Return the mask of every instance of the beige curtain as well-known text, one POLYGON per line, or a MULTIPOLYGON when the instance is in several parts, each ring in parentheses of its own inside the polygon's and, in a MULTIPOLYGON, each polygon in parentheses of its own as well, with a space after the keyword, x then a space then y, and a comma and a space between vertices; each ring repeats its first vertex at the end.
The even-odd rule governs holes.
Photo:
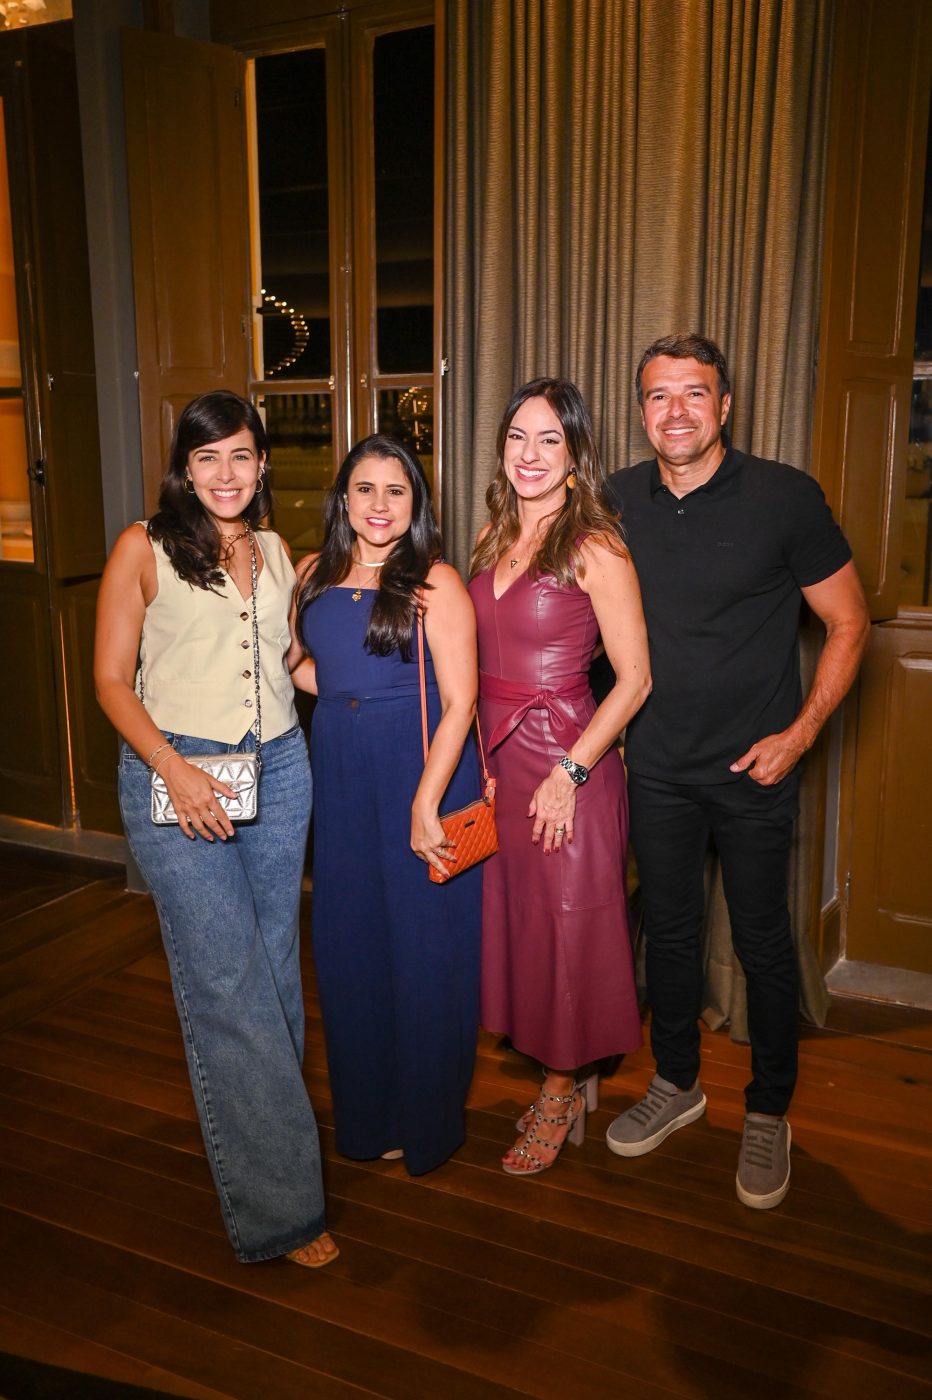
MULTIPOLYGON (((485 518, 484 491, 494 470, 494 436, 500 413, 514 386, 538 374, 565 374, 576 381, 589 401, 609 471, 649 454, 632 393, 633 372, 645 345, 674 330, 700 330, 721 343, 732 369, 735 406, 730 427, 736 446, 807 468, 815 351, 831 0, 447 0, 447 141, 443 524, 448 553, 464 569, 476 530, 485 518)), ((735 960, 719 892, 711 901, 708 1018, 746 1035, 743 978, 735 960)), ((804 858, 812 798, 807 794, 791 885, 797 928, 805 928, 809 875, 804 858)), ((806 941, 801 946, 805 1014, 821 1021, 827 999, 806 941)))

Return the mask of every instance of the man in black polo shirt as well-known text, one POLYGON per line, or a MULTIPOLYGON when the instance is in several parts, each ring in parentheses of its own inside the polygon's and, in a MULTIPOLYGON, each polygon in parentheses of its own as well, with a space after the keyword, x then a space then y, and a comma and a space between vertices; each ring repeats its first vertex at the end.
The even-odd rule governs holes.
POLYGON ((704 861, 710 834, 718 851, 735 949, 746 974, 752 1076, 737 1174, 738 1199, 762 1210, 780 1204, 790 1185, 790 1129, 785 1117, 796 1080, 798 989, 786 889, 788 855, 797 807, 798 763, 855 678, 870 627, 850 549, 814 480, 789 466, 740 453, 722 437, 732 400, 725 360, 716 344, 696 334, 658 340, 644 352, 635 384, 645 430, 656 457, 609 476, 607 486, 638 570, 649 634, 653 692, 626 732, 632 831, 645 922, 652 1047, 658 1070, 644 1099, 610 1125, 607 1144, 620 1156, 640 1156, 704 1112, 706 1100, 699 1082, 699 1016, 703 983, 704 861), (826 626, 826 639, 809 695, 802 701, 797 647, 801 596, 826 626))

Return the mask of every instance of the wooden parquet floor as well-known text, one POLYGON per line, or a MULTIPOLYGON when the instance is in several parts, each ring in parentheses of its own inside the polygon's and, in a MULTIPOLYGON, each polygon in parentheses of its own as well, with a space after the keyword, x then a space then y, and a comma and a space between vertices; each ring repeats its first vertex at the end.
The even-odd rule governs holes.
MULTIPOLYGON (((321 1127, 331 1224, 343 1256, 318 1274, 281 1262, 241 1267, 229 1251, 200 1142, 164 958, 155 950, 81 986, 0 1034, 0 1352, 0 1394, 8 1400, 160 1394, 210 1400, 315 1400, 319 1397, 614 1397, 755 1400, 821 1395, 838 1400, 909 1400, 932 1396, 932 1015, 836 1001, 829 1030, 803 1029, 801 1078, 793 1110, 793 1190, 778 1211, 753 1213, 736 1202, 733 1183, 748 1052, 720 1033, 703 1036, 703 1078, 709 1115, 642 1159, 624 1161, 609 1154, 602 1138, 612 1117, 642 1094, 653 1070, 646 1050, 630 1057, 604 1085, 582 1149, 567 1148, 554 1169, 533 1181, 513 1181, 498 1168, 517 1110, 531 1098, 531 1073, 522 1061, 483 1033, 469 1108, 467 1143, 449 1164, 425 1178, 409 1179, 401 1162, 352 1163, 335 1155, 321 1027, 308 963, 308 1082, 321 1127)), ((39 922, 49 898, 75 901, 76 918, 88 918, 87 880, 16 891, 15 873, 5 868, 0 933, 31 908, 39 922)))

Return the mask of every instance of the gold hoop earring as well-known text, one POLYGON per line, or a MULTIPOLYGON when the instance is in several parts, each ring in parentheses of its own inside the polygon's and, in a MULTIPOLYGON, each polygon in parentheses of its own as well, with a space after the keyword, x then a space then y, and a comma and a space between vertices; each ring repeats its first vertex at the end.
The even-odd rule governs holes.
POLYGON ((575 490, 577 483, 577 478, 575 470, 567 475, 565 482, 567 489, 571 491, 575 490))
POLYGON ((264 470, 259 472, 256 483, 256 492, 257 494, 263 489, 265 481, 265 474, 264 470))
POLYGON ((183 488, 188 494, 195 494, 195 489, 193 479, 187 474, 184 479, 183 488))

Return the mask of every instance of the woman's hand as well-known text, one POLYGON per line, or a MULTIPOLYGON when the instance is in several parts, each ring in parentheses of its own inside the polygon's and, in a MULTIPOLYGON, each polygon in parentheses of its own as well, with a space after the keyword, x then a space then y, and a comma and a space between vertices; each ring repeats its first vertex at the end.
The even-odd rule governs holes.
POLYGON ((560 850, 564 840, 571 845, 573 841, 573 827, 576 803, 576 786, 562 765, 556 765, 535 791, 528 808, 528 816, 533 818, 532 843, 538 845, 543 835, 544 854, 560 850))
POLYGON ((432 866, 446 878, 453 873, 451 866, 455 863, 455 843, 447 840, 437 811, 423 808, 416 801, 412 809, 411 832, 411 848, 418 857, 432 866))
POLYGON ((215 837, 225 840, 234 835, 234 829, 218 798, 220 794, 232 798, 237 795, 232 788, 195 765, 188 763, 181 754, 174 752, 158 764, 158 770, 163 779, 179 822, 179 828, 185 836, 192 840, 198 835, 212 843, 215 837))

